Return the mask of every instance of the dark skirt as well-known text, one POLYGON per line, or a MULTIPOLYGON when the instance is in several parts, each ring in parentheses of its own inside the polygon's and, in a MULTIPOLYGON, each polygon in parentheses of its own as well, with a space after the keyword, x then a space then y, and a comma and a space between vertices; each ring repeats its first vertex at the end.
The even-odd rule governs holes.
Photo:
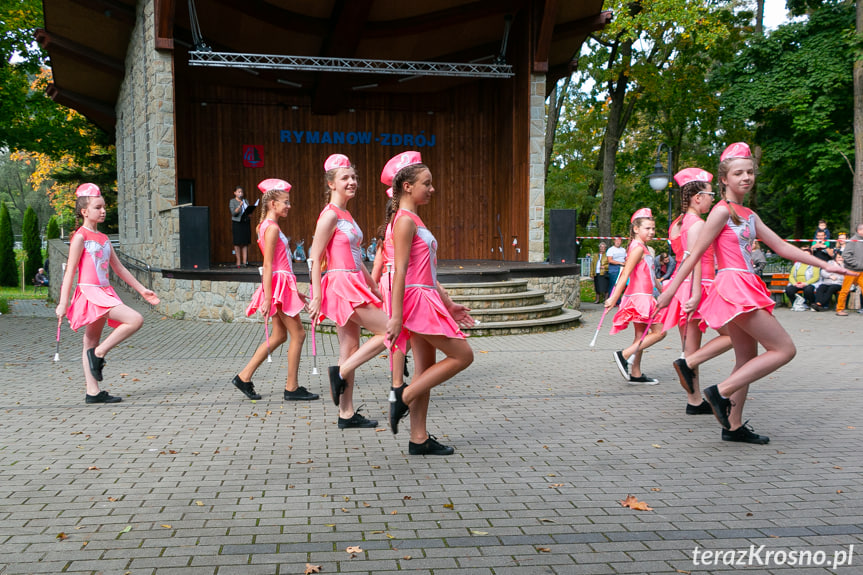
POLYGON ((247 220, 239 222, 232 220, 232 225, 233 245, 239 246, 248 245, 251 243, 251 237, 250 222, 247 220))

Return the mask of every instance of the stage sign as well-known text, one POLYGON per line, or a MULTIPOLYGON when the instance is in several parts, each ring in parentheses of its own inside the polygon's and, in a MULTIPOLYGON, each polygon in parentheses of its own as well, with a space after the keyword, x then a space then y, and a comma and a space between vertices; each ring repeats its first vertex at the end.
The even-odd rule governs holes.
POLYGON ((424 130, 417 134, 387 133, 360 132, 293 130, 280 130, 279 135, 280 143, 297 144, 334 144, 365 145, 376 144, 382 146, 393 146, 415 148, 432 147, 436 146, 436 135, 426 135, 424 130))
POLYGON ((264 147, 261 145, 243 145, 243 166, 250 168, 260 168, 264 167, 264 147))

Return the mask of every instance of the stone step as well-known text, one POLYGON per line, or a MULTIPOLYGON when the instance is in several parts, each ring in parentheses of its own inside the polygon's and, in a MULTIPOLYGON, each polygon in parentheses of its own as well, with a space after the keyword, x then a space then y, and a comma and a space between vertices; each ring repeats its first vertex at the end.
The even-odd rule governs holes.
POLYGON ((516 308, 492 309, 472 309, 471 314, 474 318, 483 322, 497 323, 501 322, 520 321, 532 319, 549 318, 559 315, 562 309, 562 303, 550 301, 535 305, 516 308))
POLYGON ((552 317, 526 320, 482 323, 475 327, 464 331, 472 336, 499 335, 509 335, 533 333, 540 333, 578 327, 582 316, 581 312, 576 310, 562 309, 560 314, 552 317))
POLYGON ((528 291, 528 280, 506 280, 508 281, 492 282, 462 283, 449 283, 443 284, 445 288, 450 295, 479 295, 492 294, 517 293, 528 291))
POLYGON ((495 309, 506 308, 523 307, 542 304, 545 300, 545 292, 542 290, 528 290, 523 292, 505 293, 497 293, 470 295, 454 295, 450 293, 451 300, 466 306, 473 310, 495 308, 495 309))

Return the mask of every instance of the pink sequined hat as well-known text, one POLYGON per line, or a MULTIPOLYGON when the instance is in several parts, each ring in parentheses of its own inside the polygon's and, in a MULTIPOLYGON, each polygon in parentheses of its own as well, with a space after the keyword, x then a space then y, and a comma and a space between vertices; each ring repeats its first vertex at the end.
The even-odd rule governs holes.
POLYGON ((99 187, 92 183, 86 183, 81 185, 77 188, 75 193, 77 197, 96 197, 101 196, 101 193, 99 187))
POLYGON ((720 162, 724 161, 731 158, 751 158, 752 156, 750 148, 746 143, 738 142, 730 145, 724 150, 720 157, 720 162))
POLYGON ((409 166, 422 163, 421 153, 414 151, 408 151, 399 154, 390 159, 383 168, 381 175, 381 183, 391 187, 385 192, 390 198, 393 195, 392 184, 396 174, 402 169, 409 166))
POLYGON ((693 181, 706 182, 711 182, 713 178, 712 174, 700 168, 685 168, 674 175, 674 179, 679 186, 683 186, 688 183, 693 181))
POLYGON ((340 154, 332 154, 325 160, 324 164, 324 168, 325 172, 335 169, 340 168, 348 168, 352 167, 351 163, 349 159, 346 155, 340 154))
POLYGON ((278 190, 288 192, 291 190, 291 184, 284 180, 272 178, 261 181, 257 186, 262 193, 266 193, 273 190, 278 190))
POLYGON ((634 213, 631 218, 631 224, 638 218, 652 218, 652 212, 650 208, 641 208, 634 213))

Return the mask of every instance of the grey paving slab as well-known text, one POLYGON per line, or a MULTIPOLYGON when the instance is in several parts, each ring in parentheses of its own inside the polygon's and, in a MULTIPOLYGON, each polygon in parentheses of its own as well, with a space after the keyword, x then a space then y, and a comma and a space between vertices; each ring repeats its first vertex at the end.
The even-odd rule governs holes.
MULTIPOLYGON (((746 413, 756 431, 772 436, 769 446, 724 444, 714 418, 684 416, 684 398, 670 363, 680 354, 676 333, 645 354, 644 369, 662 381, 656 387, 631 387, 621 380, 610 355, 631 341, 631 333, 600 336, 595 349, 587 347, 600 313, 587 304, 582 328, 547 334, 473 338, 475 365, 431 393, 430 430, 457 451, 444 459, 409 457, 406 433, 394 437, 387 428, 387 361, 375 358, 357 372, 356 404, 381 422, 378 429, 339 431, 336 409, 328 399, 300 405, 282 402, 287 359, 282 349, 254 377, 263 398, 252 404, 229 384, 262 338, 262 325, 181 322, 146 311, 143 330, 109 354, 104 387, 126 399, 120 404, 87 407, 83 401, 81 336, 63 328, 59 362, 54 364, 54 321, 49 307, 27 304, 0 318, 0 573, 269 574, 303 573, 306 563, 322 566, 322 573, 490 574, 730 573, 739 566, 693 564, 694 550, 720 552, 761 546, 776 551, 821 551, 830 558, 855 546, 854 565, 751 565, 746 573, 856 573, 863 548, 860 447, 863 439, 863 355, 858 340, 863 317, 777 311, 777 317, 792 335, 799 350, 794 362, 750 387, 746 413), (631 493, 654 509, 635 512, 618 504, 631 493), (351 558, 347 547, 363 548, 351 558)), ((300 368, 301 384, 328 398, 326 379, 312 374, 309 337, 300 368)), ((729 354, 700 367, 703 382, 717 382, 734 367, 729 354)), ((338 351, 335 336, 318 334, 319 368, 334 363, 338 351)))

